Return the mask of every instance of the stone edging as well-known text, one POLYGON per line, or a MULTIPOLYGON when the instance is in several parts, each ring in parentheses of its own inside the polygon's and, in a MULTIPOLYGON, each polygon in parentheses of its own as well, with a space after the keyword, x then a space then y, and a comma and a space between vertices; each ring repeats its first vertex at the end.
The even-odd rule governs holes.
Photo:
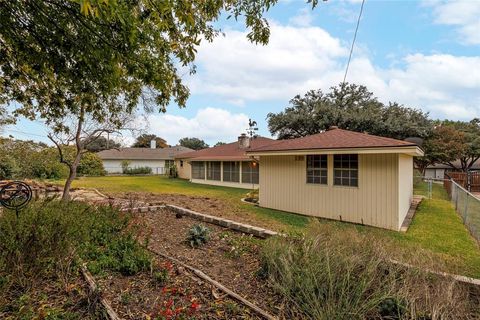
POLYGON ((250 225, 241 223, 227 219, 205 214, 200 213, 187 209, 173 205, 165 205, 165 207, 177 213, 200 220, 205 222, 214 224, 234 230, 253 235, 260 238, 267 238, 273 236, 278 235, 278 233, 274 231, 250 225))

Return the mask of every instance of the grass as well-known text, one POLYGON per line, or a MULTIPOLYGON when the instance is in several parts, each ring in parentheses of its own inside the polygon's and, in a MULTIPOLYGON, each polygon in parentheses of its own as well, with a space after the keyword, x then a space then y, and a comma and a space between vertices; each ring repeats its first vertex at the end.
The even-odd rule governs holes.
MULTIPOLYGON (((110 194, 119 194, 127 192, 142 192, 164 194, 181 194, 191 196, 196 196, 216 198, 228 201, 232 207, 251 214, 259 219, 263 221, 275 221, 277 226, 281 229, 287 231, 302 229, 307 226, 309 219, 308 217, 266 208, 262 208, 241 202, 240 199, 244 197, 249 190, 244 189, 194 184, 182 179, 173 179, 163 176, 107 176, 103 177, 85 177, 74 180, 73 187, 95 188, 110 194)), ((63 181, 51 181, 57 184, 63 183, 63 181)))
MULTIPOLYGON (((442 185, 433 184, 432 195, 433 199, 424 199, 420 205, 408 232, 403 233, 364 226, 319 219, 321 223, 341 230, 355 229, 357 232, 371 234, 379 239, 391 241, 392 245, 408 249, 414 252, 418 249, 426 250, 442 260, 444 265, 437 268, 450 272, 458 273, 473 277, 480 278, 480 250, 475 240, 470 236, 458 214, 454 210, 442 185)), ((85 187, 96 188, 109 193, 142 192, 173 194, 182 194, 194 196, 202 196, 222 199, 228 202, 232 207, 251 214, 262 221, 271 221, 275 226, 279 225, 288 231, 303 231, 312 219, 307 217, 290 213, 253 206, 238 201, 249 190, 223 187, 193 184, 183 180, 156 176, 128 177, 122 176, 114 177, 91 177, 75 180, 73 187, 85 187)), ((426 183, 417 183, 414 190, 415 194, 426 195, 428 191, 426 183)))

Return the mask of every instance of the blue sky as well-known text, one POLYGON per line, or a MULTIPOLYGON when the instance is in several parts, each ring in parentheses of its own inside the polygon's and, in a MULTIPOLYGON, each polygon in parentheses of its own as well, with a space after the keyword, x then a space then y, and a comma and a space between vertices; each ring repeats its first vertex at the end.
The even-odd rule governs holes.
MULTIPOLYGON (((148 130, 165 138, 172 146, 183 136, 196 136, 212 144, 218 141, 232 141, 246 129, 249 117, 257 120, 261 135, 269 136, 266 119, 267 113, 283 111, 291 98, 312 89, 327 90, 342 80, 361 2, 357 0, 332 0, 320 3, 314 10, 302 0, 282 0, 266 14, 271 26, 271 40, 267 46, 256 46, 245 39, 246 32, 242 23, 223 19, 218 24, 226 35, 216 38, 213 43, 202 43, 198 51, 196 75, 183 77, 191 90, 191 96, 185 109, 172 105, 166 114, 148 116, 148 130)), ((432 117, 465 120, 480 116, 480 1, 384 1, 366 0, 347 81, 365 85, 383 102, 393 101, 430 112, 432 117)), ((22 120, 15 126, 8 127, 3 133, 21 139, 45 140, 47 130, 41 123, 22 120)), ((128 132, 121 139, 126 145, 133 139, 128 132)))

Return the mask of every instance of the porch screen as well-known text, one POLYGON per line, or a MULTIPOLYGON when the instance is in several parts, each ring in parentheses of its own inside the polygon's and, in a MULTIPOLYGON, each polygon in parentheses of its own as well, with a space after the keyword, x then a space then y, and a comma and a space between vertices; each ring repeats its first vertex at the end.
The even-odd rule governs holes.
POLYGON ((259 164, 255 162, 242 162, 242 183, 246 183, 257 184, 259 183, 259 164))

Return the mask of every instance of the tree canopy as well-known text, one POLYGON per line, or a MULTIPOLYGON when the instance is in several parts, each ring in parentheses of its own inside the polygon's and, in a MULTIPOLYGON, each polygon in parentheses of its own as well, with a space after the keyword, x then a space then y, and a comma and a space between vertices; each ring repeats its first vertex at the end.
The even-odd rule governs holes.
POLYGON ((227 143, 220 141, 218 142, 213 146, 215 147, 227 144, 227 143))
POLYGON ((321 90, 313 90, 308 92, 303 96, 297 95, 290 102, 290 106, 280 113, 271 113, 267 114, 269 130, 273 135, 277 135, 279 139, 295 138, 318 133, 332 126, 359 132, 367 132, 371 134, 399 139, 404 139, 410 137, 418 137, 425 138, 430 135, 432 128, 432 123, 427 114, 419 110, 405 107, 396 103, 383 104, 364 86, 354 84, 342 83, 325 93, 321 90))
POLYGON ((151 141, 154 140, 156 141, 156 148, 165 148, 169 146, 166 140, 153 134, 142 134, 136 138, 136 140, 132 147, 143 148, 150 148, 151 144, 151 141))
MULTIPOLYGON (((269 36, 269 27, 264 14, 277 0, 206 0, 198 1, 156 0, 112 1, 96 0, 0 0, 0 105, 16 102, 18 107, 13 114, 17 116, 24 116, 29 119, 43 118, 52 131, 51 137, 76 135, 74 139, 65 140, 76 145, 76 158, 70 165, 70 174, 65 185, 63 198, 67 200, 71 182, 75 177, 78 164, 87 145, 104 132, 121 129, 125 124, 125 115, 134 114, 140 101, 146 111, 165 110, 172 101, 181 107, 185 106, 190 91, 183 83, 181 75, 186 71, 195 72, 194 60, 197 48, 202 40, 211 41, 220 33, 213 25, 221 13, 226 13, 236 18, 240 17, 250 31, 247 36, 251 42, 267 44, 269 36), (98 125, 86 135, 85 121, 93 121, 98 125)), ((61 155, 62 146, 52 138, 61 155)))
POLYGON ((98 152, 103 150, 120 148, 121 144, 112 139, 108 139, 102 136, 100 136, 86 146, 86 149, 91 152, 98 152))
POLYGON ((179 143, 180 145, 191 149, 196 150, 204 149, 209 147, 209 145, 207 144, 202 140, 198 138, 192 137, 193 138, 186 137, 181 139, 180 138, 179 143))

